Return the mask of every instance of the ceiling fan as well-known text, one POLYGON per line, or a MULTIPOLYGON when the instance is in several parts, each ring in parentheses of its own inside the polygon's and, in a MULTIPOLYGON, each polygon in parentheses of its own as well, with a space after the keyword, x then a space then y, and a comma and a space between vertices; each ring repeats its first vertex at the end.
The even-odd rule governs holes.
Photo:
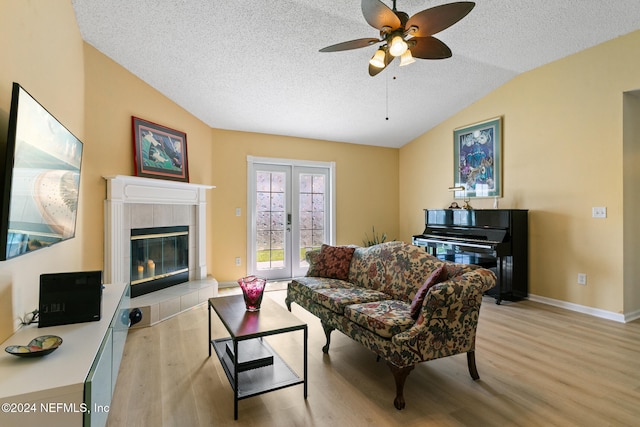
POLYGON ((387 67, 396 57, 400 57, 400 67, 415 62, 414 58, 427 59, 444 59, 452 56, 452 52, 448 46, 433 35, 451 26, 466 16, 475 6, 475 2, 458 2, 440 5, 422 11, 410 17, 405 12, 397 11, 396 6, 396 0, 393 0, 393 10, 379 0, 362 0, 361 4, 362 12, 367 23, 380 31, 380 38, 364 38, 343 42, 320 49, 320 52, 332 52, 362 48, 383 42, 369 62, 369 75, 375 76, 387 67))

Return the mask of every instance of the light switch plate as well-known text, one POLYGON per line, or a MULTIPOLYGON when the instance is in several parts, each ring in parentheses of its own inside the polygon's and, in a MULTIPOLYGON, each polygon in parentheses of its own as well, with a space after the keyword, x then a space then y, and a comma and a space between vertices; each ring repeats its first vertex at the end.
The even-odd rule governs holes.
POLYGON ((580 285, 586 285, 587 279, 587 275, 584 273, 579 273, 578 276, 577 283, 580 285))
POLYGON ((592 217, 595 218, 606 218, 607 216, 607 208, 605 207, 592 207, 592 217))

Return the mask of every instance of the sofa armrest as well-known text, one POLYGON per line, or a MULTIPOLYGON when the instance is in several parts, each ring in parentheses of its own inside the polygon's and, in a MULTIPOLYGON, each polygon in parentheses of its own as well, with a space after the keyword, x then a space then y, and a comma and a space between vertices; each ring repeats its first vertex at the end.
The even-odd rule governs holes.
POLYGON ((419 317, 415 323, 409 330, 395 335, 392 339, 394 344, 402 347, 405 359, 412 358, 416 361, 424 361, 470 351, 475 348, 475 338, 478 319, 483 293, 495 286, 496 280, 495 274, 489 270, 483 269, 476 269, 434 286, 428 292, 419 317))
POLYGON ((473 285, 479 289, 481 293, 484 293, 491 289, 496 285, 497 281, 496 275, 493 271, 483 268, 475 268, 475 269, 467 271, 463 274, 455 277, 452 277, 450 281, 457 283, 467 282, 473 285))
POLYGON ((457 263, 450 261, 444 261, 449 275, 449 279, 456 277, 481 268, 480 266, 472 264, 465 264, 457 263))
POLYGON ((320 249, 314 249, 316 250, 307 251, 305 255, 305 258, 309 265, 309 270, 313 270, 313 269, 320 254, 320 249))

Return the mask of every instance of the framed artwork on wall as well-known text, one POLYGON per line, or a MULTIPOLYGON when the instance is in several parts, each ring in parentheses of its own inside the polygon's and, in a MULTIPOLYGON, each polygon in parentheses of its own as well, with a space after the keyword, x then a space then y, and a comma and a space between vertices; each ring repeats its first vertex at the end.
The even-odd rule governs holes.
POLYGON ((132 117, 135 168, 137 176, 189 182, 187 148, 186 133, 175 130, 136 117, 132 117))
POLYGON ((454 130, 454 186, 465 189, 455 192, 455 198, 502 197, 502 116, 458 128, 454 130))

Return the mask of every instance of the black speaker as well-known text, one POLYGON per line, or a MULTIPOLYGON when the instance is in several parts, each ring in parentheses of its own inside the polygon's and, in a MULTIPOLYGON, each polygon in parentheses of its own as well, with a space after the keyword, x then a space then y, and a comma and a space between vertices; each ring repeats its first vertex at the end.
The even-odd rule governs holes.
POLYGON ((143 318, 143 314, 140 308, 134 308, 130 310, 129 315, 129 322, 130 326, 132 326, 140 322, 143 318))
POLYGON ((46 274, 40 275, 39 316, 39 327, 43 327, 100 320, 101 316, 102 288, 102 271, 87 271, 85 272, 77 272, 46 274))

